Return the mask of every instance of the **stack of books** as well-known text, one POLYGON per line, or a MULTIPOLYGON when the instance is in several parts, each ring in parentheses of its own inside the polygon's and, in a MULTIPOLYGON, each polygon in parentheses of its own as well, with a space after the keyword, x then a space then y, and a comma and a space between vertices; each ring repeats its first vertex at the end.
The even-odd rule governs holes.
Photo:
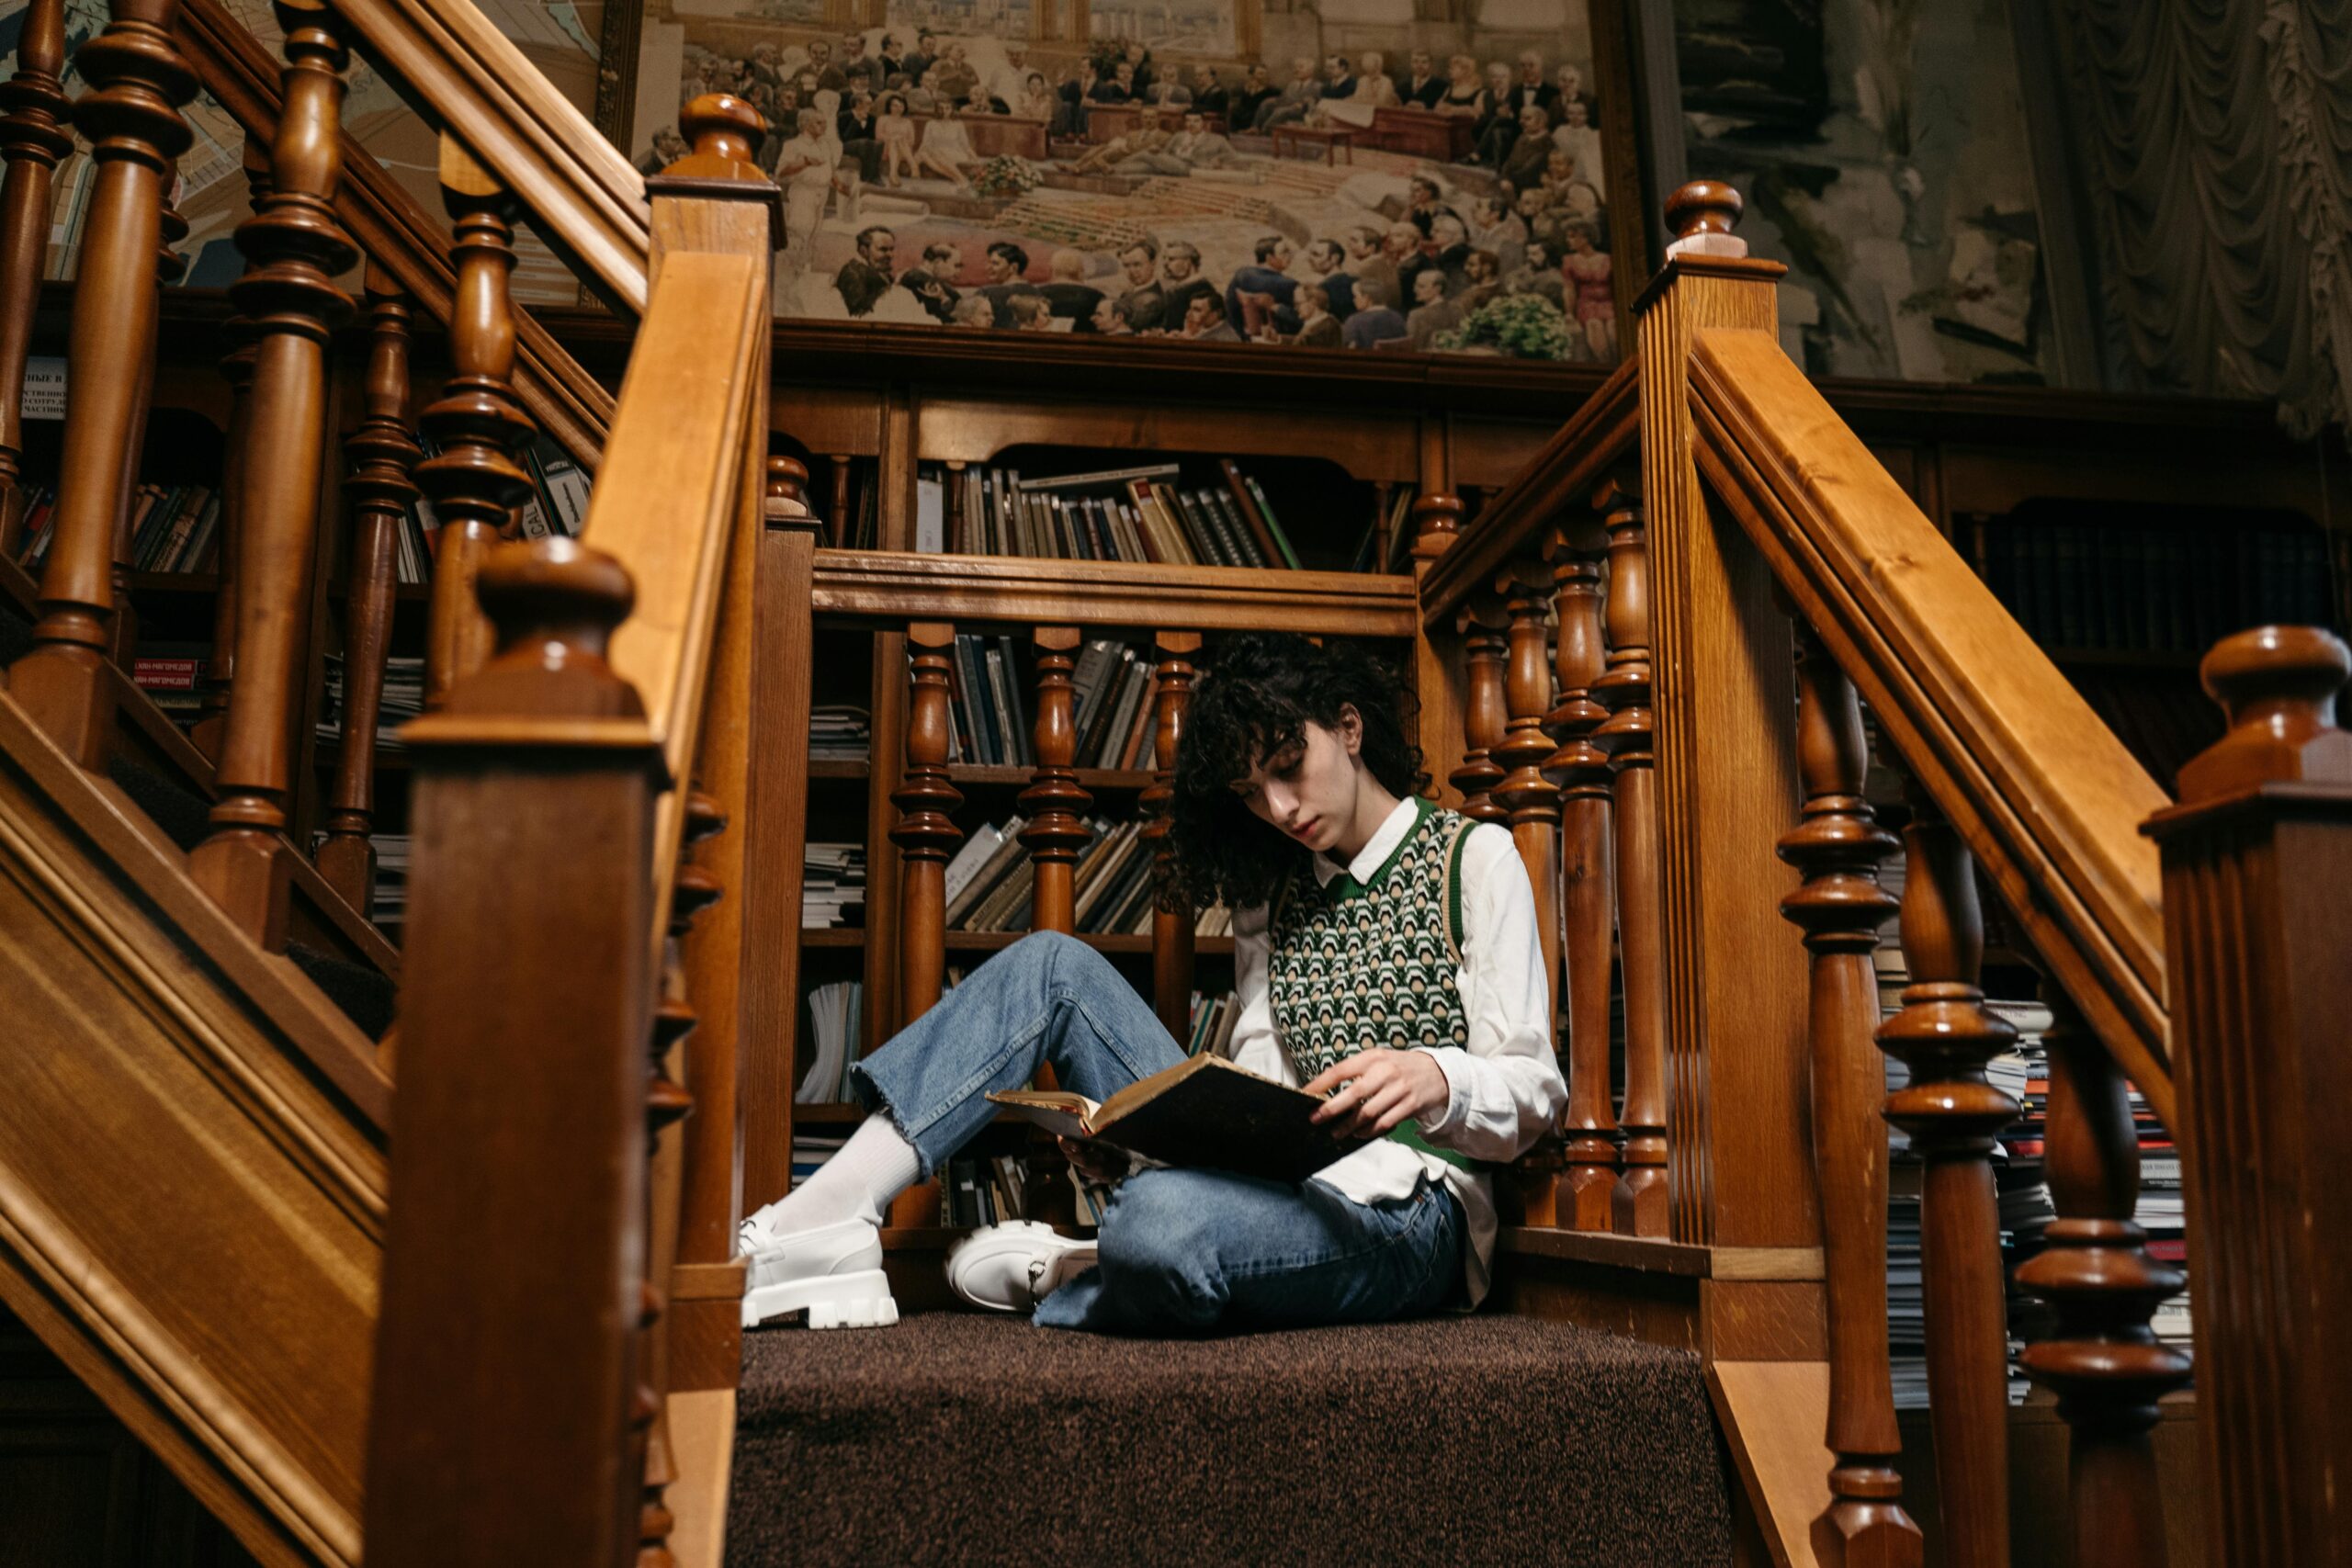
POLYGON ((133 660, 132 672, 135 684, 145 693, 177 723, 185 727, 197 721, 201 702, 200 684, 212 654, 210 643, 175 642, 142 643, 133 660))
POLYGON ((397 928, 404 922, 411 836, 405 833, 377 833, 370 835, 378 866, 368 918, 379 927, 397 928))
POLYGON ((847 1135, 800 1132, 796 1130, 792 1142, 789 1187, 796 1190, 846 1144, 847 1135))
MULTIPOLYGON (((426 660, 421 657, 388 656, 385 661, 375 739, 379 750, 401 748, 397 730, 423 712, 426 660)), ((342 738, 345 697, 345 664, 341 654, 331 654, 326 657, 325 674, 326 702, 317 727, 317 738, 323 742, 339 743, 342 738)))
POLYGON ((852 979, 813 987, 806 998, 811 1021, 812 1062, 793 1094, 796 1104, 836 1103, 848 1100, 848 1068, 854 1060, 862 1023, 863 983, 852 979))
POLYGON ((1190 998, 1191 1028, 1185 1046, 1189 1055, 1210 1055, 1230 1059, 1233 1031, 1239 1010, 1237 994, 1228 992, 1213 998, 1196 990, 1190 998))
POLYGON ((866 886, 866 852, 863 843, 810 841, 804 846, 802 928, 816 929, 863 925, 866 886))
POLYGON ((811 710, 809 755, 811 759, 865 761, 869 758, 871 747, 871 723, 869 711, 862 705, 848 704, 816 705, 811 710))

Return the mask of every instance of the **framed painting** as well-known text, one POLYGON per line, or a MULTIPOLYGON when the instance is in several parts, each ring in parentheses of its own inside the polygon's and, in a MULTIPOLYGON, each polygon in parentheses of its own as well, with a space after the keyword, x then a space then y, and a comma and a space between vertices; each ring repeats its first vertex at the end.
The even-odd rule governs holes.
POLYGON ((775 288, 779 318, 865 322, 893 332, 1025 332, 1407 354, 1461 354, 1612 364, 1630 344, 1627 307, 1647 273, 1622 0, 651 0, 634 39, 631 152, 650 173, 681 152, 677 108, 696 95, 725 91, 751 100, 770 123, 757 157, 785 188, 788 234, 775 288))

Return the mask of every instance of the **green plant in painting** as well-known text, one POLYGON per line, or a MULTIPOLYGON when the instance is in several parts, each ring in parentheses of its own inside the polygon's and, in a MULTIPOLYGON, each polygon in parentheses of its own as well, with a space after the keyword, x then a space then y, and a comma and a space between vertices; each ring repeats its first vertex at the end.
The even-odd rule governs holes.
POLYGON ((1567 359, 1573 336, 1570 324, 1559 308, 1539 294, 1499 297, 1474 310, 1456 329, 1437 334, 1433 341, 1437 348, 1453 350, 1492 348, 1510 356, 1545 360, 1567 359))
POLYGON ((1037 167, 1027 160, 1010 154, 1001 154, 989 160, 973 181, 975 188, 981 196, 1016 197, 1035 188, 1041 181, 1037 167))

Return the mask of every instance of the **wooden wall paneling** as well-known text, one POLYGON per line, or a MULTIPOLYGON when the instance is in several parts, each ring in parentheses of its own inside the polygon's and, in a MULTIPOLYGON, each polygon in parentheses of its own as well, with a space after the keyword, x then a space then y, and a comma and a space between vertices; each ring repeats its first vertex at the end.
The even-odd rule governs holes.
MULTIPOLYGON (((2236 459, 2210 441, 2186 439, 2160 448, 2140 444, 2125 449, 2088 446, 2032 449, 1954 443, 1936 446, 1949 512, 2006 513, 2028 499, 2047 498, 2233 509, 2277 507, 2300 512, 2316 523, 2342 502, 2315 467, 2236 459)), ((1939 515, 1922 501, 1922 510, 1939 515)))
POLYGON ((2180 771, 2181 802, 2146 823, 2163 855, 2167 972, 2181 1119, 2172 1124, 2182 1152, 2193 1287, 2202 1488, 2219 1513, 2208 1562, 2227 1567, 2352 1562, 2352 1504, 2340 1479, 2352 1472, 2352 1412, 2340 1393, 2352 1380, 2343 1304, 2352 1297, 2352 1235, 2330 1208, 2352 1185, 2352 1143, 2342 1135, 2341 1107, 2352 1102, 2352 1056, 2343 1049, 2343 1021, 2352 1010, 2343 888, 2352 880, 2352 739, 2337 727, 2336 705, 2352 663, 2344 643, 2318 628, 2271 627, 2237 633, 2206 656, 2202 680, 2229 714, 2229 733, 2180 771))
POLYGON ((1775 333, 1777 265, 1706 251, 1709 242, 1728 242, 1736 193, 1706 184, 1684 186, 1668 204, 1668 225, 1699 247, 1672 258, 1646 297, 1640 322, 1643 493, 1654 586, 1654 672, 1669 1055, 1675 1235, 1680 1240, 1753 1246, 1815 1244, 1819 1224, 1805 1127, 1805 964, 1767 895, 1791 886, 1775 847, 1798 808, 1791 718, 1795 702, 1792 630, 1772 601, 1770 571, 1732 523, 1707 502, 1693 461, 1688 363, 1692 334, 1702 326, 1740 325, 1775 333))
POLYGON ((778 361, 770 417, 775 431, 810 454, 843 453, 855 457, 876 457, 881 452, 884 395, 869 389, 815 385, 794 379, 790 363, 778 361))
POLYGON ((1511 421, 1457 414, 1449 421, 1450 467, 1461 482, 1500 491, 1525 472, 1558 432, 1557 423, 1511 421))
POLYGON ((1327 457, 1361 479, 1416 480, 1428 490, 1427 463, 1416 464, 1412 418, 1291 407, 1279 419, 1238 418, 1230 407, 1104 400, 1084 402, 1028 400, 1014 401, 953 394, 918 393, 914 408, 917 434, 912 456, 919 461, 987 462, 1005 449, 1028 445, 1189 451, 1234 455, 1299 455, 1327 457))
MULTIPOLYGON (((741 1142, 740 1201, 752 1210, 785 1196, 789 1189, 796 1045, 800 1029, 800 892, 808 801, 806 743, 814 658, 808 584, 820 524, 801 498, 807 472, 792 458, 770 457, 765 526, 757 554, 750 734, 763 754, 750 774, 744 855, 759 872, 745 887, 745 982, 737 1106, 741 1142)), ((886 773, 882 733, 876 731, 869 773, 886 773)))

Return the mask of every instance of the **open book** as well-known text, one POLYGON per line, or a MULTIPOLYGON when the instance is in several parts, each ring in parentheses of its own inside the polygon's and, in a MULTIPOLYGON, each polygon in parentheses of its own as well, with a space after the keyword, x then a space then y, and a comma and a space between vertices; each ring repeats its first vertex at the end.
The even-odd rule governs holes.
POLYGON ((1218 1168, 1290 1184, 1304 1180, 1369 1140, 1340 1137, 1309 1120, 1323 1100, 1254 1074, 1220 1057, 1203 1055, 1132 1084, 1099 1104, 1079 1094, 1057 1091, 991 1091, 986 1098, 1065 1137, 1098 1140, 1168 1165, 1218 1168))

